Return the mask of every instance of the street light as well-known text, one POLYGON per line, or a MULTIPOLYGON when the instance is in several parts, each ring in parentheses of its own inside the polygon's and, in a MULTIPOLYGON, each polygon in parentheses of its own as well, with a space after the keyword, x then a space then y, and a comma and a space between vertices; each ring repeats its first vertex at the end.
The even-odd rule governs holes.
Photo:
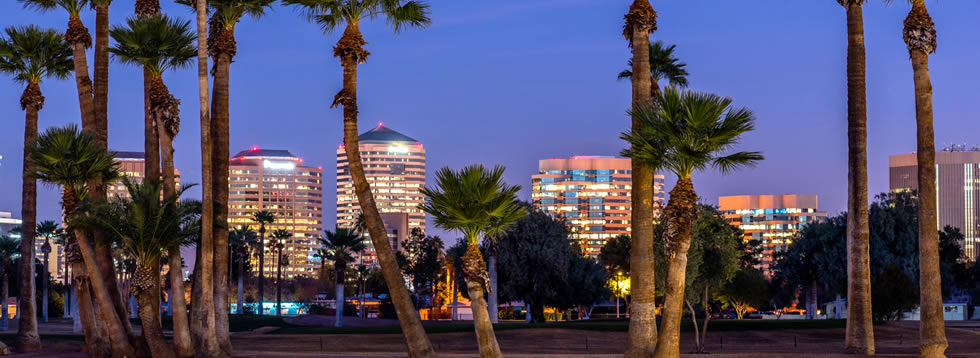
POLYGON ((622 279, 622 275, 623 275, 621 271, 617 271, 616 289, 617 287, 616 294, 617 301, 616 312, 616 317, 620 319, 620 296, 622 292, 622 285, 621 287, 622 279))

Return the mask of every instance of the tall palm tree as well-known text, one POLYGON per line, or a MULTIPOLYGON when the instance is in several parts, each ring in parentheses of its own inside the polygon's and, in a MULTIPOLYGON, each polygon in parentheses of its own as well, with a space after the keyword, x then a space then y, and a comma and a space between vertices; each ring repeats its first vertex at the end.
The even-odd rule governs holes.
MULTIPOLYGON (((34 245, 36 218, 37 179, 30 175, 34 170, 26 152, 36 140, 38 115, 44 104, 44 98, 40 86, 41 81, 47 78, 65 79, 71 74, 71 49, 62 39, 61 35, 53 30, 42 30, 35 26, 19 27, 11 27, 5 28, 6 38, 0 38, 0 72, 9 73, 16 81, 26 85, 20 100, 21 106, 25 113, 24 151, 22 186, 22 209, 21 256, 34 258, 34 245)), ((33 260, 21 260, 20 273, 21 288, 19 296, 26 297, 19 308, 28 313, 21 316, 16 343, 18 350, 30 352, 41 349, 34 307, 33 260)))
POLYGON ((11 271, 14 259, 20 255, 20 240, 4 235, 0 235, 0 280, 2 280, 2 292, 2 301, 0 307, 1 312, 0 315, 0 331, 6 331, 9 327, 8 307, 9 287, 9 272, 11 271))
POLYGON ((265 252, 265 241, 266 225, 273 223, 277 220, 276 216, 273 212, 266 210, 260 210, 252 214, 251 220, 259 225, 259 242, 256 250, 259 257, 258 286, 258 303, 259 315, 264 314, 264 285, 265 252))
MULTIPOLYGON (((135 259, 137 267, 133 277, 132 288, 137 297, 142 327, 153 357, 174 357, 178 348, 170 346, 164 336, 156 304, 161 293, 159 274, 161 260, 165 253, 181 246, 185 239, 181 224, 194 205, 182 206, 178 204, 179 193, 169 194, 160 201, 161 183, 152 181, 141 184, 123 180, 131 198, 115 201, 110 205, 97 206, 79 213, 73 219, 73 224, 80 226, 93 226, 110 233, 114 240, 121 242, 127 253, 135 259)), ((180 262, 170 262, 172 276, 179 276, 174 270, 179 271, 180 262)), ((172 288, 179 292, 181 285, 172 288)), ((171 296, 184 296, 178 293, 171 296)))
POLYGON ((917 151, 919 210, 919 247, 920 283, 920 339, 919 348, 921 357, 943 357, 948 344, 945 334, 938 246, 937 198, 932 97, 932 87, 929 71, 929 55, 935 52, 937 45, 935 24, 927 11, 924 0, 906 0, 913 6, 904 22, 903 37, 909 51, 913 68, 917 132, 917 151))
MULTIPOLYGON (((160 135, 154 114, 151 108, 151 92, 154 86, 153 81, 154 76, 148 68, 144 67, 143 72, 144 107, 144 177, 150 180, 158 180, 161 176, 160 135)), ((137 0, 134 5, 134 14, 140 18, 149 18, 161 15, 159 0, 137 0)))
POLYGON ((354 255, 357 255, 366 248, 361 235, 350 229, 337 227, 334 232, 329 231, 325 231, 325 237, 319 240, 322 246, 329 252, 328 256, 334 263, 335 281, 336 285, 335 292, 335 327, 342 327, 343 308, 346 296, 344 292, 346 280, 347 265, 354 261, 354 255))
POLYGON ((244 313, 244 302, 243 302, 245 267, 245 261, 250 259, 251 249, 259 244, 256 232, 246 226, 245 228, 237 228, 229 234, 229 242, 231 246, 232 254, 236 263, 238 268, 237 287, 237 308, 236 313, 240 315, 244 313))
MULTIPOLYGON (((665 80, 670 84, 685 88, 688 84, 688 71, 685 69, 686 65, 673 55, 677 45, 666 46, 662 41, 657 41, 649 45, 649 60, 651 72, 651 86, 650 90, 653 96, 656 97, 662 94, 659 84, 660 81, 665 80)), ((633 58, 627 61, 629 68, 620 72, 617 77, 618 80, 628 79, 632 79, 633 58)))
POLYGON ((875 354, 872 313, 869 247, 869 225, 867 173, 867 113, 866 90, 866 55, 864 38, 863 5, 866 0, 837 0, 846 10, 848 42, 847 47, 848 125, 848 214, 847 218, 848 304, 845 351, 856 354, 875 354))
POLYGON ((480 240, 495 240, 511 226, 516 220, 528 214, 517 202, 516 194, 520 189, 520 185, 508 185, 502 179, 505 168, 501 165, 489 170, 481 165, 470 165, 457 172, 445 167, 436 173, 436 188, 425 187, 422 191, 428 200, 420 207, 434 218, 435 226, 448 230, 456 230, 463 234, 468 243, 467 250, 463 258, 463 272, 472 306, 475 328, 481 357, 502 357, 495 337, 483 293, 488 287, 489 281, 486 264, 478 247, 480 240))
POLYGON ((326 263, 328 259, 329 255, 329 251, 325 249, 321 248, 315 250, 313 256, 314 258, 318 258, 320 261, 320 267, 319 271, 320 279, 325 285, 327 276, 325 271, 326 263))
MULTIPOLYGON (((630 112, 641 123, 640 130, 624 133, 622 138, 631 144, 631 149, 624 150, 623 155, 654 170, 669 171, 678 177, 664 212, 666 220, 664 237, 666 242, 667 273, 663 317, 655 353, 655 357, 675 357, 679 355, 679 332, 684 300, 687 254, 692 241, 693 221, 697 214, 697 195, 692 184, 692 174, 712 167, 724 173, 729 173, 741 167, 750 166, 763 159, 759 152, 739 152, 723 154, 737 144, 744 133, 754 130, 754 115, 747 108, 732 108, 732 100, 715 95, 690 91, 684 91, 672 86, 667 89, 657 105, 648 104, 630 112)), ((636 261, 631 260, 631 270, 636 270, 636 261)))
POLYGON ((281 316, 282 273, 284 258, 283 250, 285 247, 285 241, 293 236, 289 230, 279 229, 273 232, 272 236, 276 240, 273 246, 273 248, 276 253, 277 262, 276 267, 277 267, 276 290, 276 316, 281 316))
POLYGON ((48 294, 50 278, 50 267, 51 239, 57 237, 61 230, 59 225, 53 221, 49 220, 45 220, 37 224, 36 233, 45 239, 42 245, 42 253, 43 258, 42 262, 43 270, 41 274, 42 289, 42 296, 41 301, 42 309, 42 322, 46 323, 48 320, 48 294))
MULTIPOLYGON (((122 63, 141 66, 149 75, 149 107, 157 127, 162 161, 163 183, 162 190, 165 197, 176 195, 176 185, 174 176, 173 141, 179 130, 179 101, 169 91, 162 78, 164 71, 188 66, 196 53, 193 44, 195 37, 190 30, 190 22, 164 16, 136 17, 128 19, 126 26, 116 26, 111 29, 110 34, 117 44, 109 51, 122 63)), ((175 346, 178 356, 190 356, 194 354, 190 334, 186 303, 183 295, 174 295, 172 302, 175 346)), ((182 263, 179 247, 175 247, 168 254, 168 263, 182 263)), ((171 287, 183 287, 183 275, 170 275, 171 287)))
MULTIPOLYGON (((118 165, 113 154, 105 150, 97 141, 96 135, 87 131, 81 133, 75 124, 62 127, 50 128, 40 135, 35 143, 29 151, 31 160, 35 170, 33 174, 40 180, 62 187, 62 204, 65 217, 69 219, 68 226, 74 233, 74 241, 67 245, 66 256, 73 257, 81 256, 85 263, 84 267, 74 266, 88 275, 81 282, 88 281, 100 314, 100 320, 105 326, 113 354, 135 355, 134 342, 130 341, 128 334, 112 304, 107 285, 96 264, 97 257, 87 230, 72 226, 71 219, 79 209, 80 203, 87 195, 90 182, 109 183, 118 177, 118 165)), ((88 291, 87 285, 79 284, 75 288, 79 298, 80 313, 83 317, 83 327, 86 314, 81 311, 83 304, 83 291, 88 291)), ((83 273, 75 271, 76 283, 80 281, 78 277, 83 273)), ((98 334, 90 331, 85 331, 87 340, 90 333, 98 334)), ((89 348, 96 349, 100 347, 93 346, 89 348)))
POLYGON ((361 21, 378 17, 384 18, 395 34, 405 27, 425 28, 431 23, 428 4, 420 0, 281 0, 284 5, 298 6, 304 11, 307 19, 320 25, 324 32, 333 32, 344 26, 343 33, 334 48, 334 57, 339 58, 343 69, 343 89, 335 96, 331 107, 343 106, 344 146, 350 165, 350 170, 360 207, 365 216, 368 231, 384 276, 389 288, 402 331, 406 338, 409 355, 415 357, 429 357, 434 355, 432 345, 425 333, 405 285, 394 253, 389 244, 387 234, 364 171, 359 152, 357 121, 358 110, 357 97, 357 66, 365 62, 370 53, 363 47, 366 43, 359 29, 361 21))
MULTIPOLYGON (((627 348, 624 357, 648 357, 653 354, 657 343, 655 275, 653 246, 654 176, 653 170, 633 160, 631 167, 633 183, 631 194, 631 232, 633 244, 630 255, 633 266, 630 274, 633 296, 633 303, 631 307, 627 348)), ((625 16, 623 34, 632 50, 633 60, 631 64, 632 106, 635 110, 657 98, 654 94, 657 83, 651 80, 650 45, 649 37, 657 28, 657 14, 647 0, 634 0, 625 16)), ((631 131, 638 131, 641 124, 634 118, 631 124, 631 131)))

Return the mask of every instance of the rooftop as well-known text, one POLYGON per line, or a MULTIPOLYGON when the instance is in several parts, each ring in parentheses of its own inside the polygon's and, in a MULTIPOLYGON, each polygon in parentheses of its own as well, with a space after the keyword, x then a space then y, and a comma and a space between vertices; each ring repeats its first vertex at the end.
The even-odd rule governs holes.
POLYGON ((245 157, 276 157, 295 158, 296 156, 291 153, 287 150, 269 149, 261 149, 256 146, 254 146, 248 150, 242 151, 234 155, 232 158, 245 157))
POLYGON ((117 160, 145 160, 145 156, 144 152, 134 152, 124 151, 115 152, 117 160))
POLYGON ((379 124, 379 126, 368 131, 360 135, 358 139, 360 143, 380 143, 403 142, 419 143, 416 139, 410 137, 379 124))

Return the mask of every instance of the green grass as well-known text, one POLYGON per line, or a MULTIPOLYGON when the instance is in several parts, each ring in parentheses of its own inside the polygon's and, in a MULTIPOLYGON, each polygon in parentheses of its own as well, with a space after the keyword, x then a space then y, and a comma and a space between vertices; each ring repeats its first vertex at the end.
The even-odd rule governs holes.
MULTIPOLYGON (((711 320, 709 324, 709 331, 759 331, 842 328, 847 324, 844 320, 810 320, 711 320)), ((628 320, 594 320, 590 321, 580 321, 549 323, 536 323, 528 324, 517 322, 494 324, 494 331, 540 328, 545 329, 572 329, 593 331, 624 332, 628 331, 628 320)), ((354 327, 344 328, 296 326, 283 323, 280 329, 271 332, 275 334, 380 334, 401 333, 400 327, 396 325, 376 327, 354 327)), ((472 332, 473 328, 472 323, 441 323, 425 325, 426 333, 439 333, 472 332)), ((684 320, 681 327, 681 331, 693 331, 694 327, 689 320, 684 320)))
MULTIPOLYGON (((229 330, 233 332, 250 331, 262 327, 285 327, 292 326, 283 321, 282 317, 270 316, 244 315, 229 315, 229 330)), ((168 316, 163 316, 161 321, 164 330, 172 330, 172 317, 168 316)), ((134 325, 140 325, 140 319, 130 319, 134 325)))

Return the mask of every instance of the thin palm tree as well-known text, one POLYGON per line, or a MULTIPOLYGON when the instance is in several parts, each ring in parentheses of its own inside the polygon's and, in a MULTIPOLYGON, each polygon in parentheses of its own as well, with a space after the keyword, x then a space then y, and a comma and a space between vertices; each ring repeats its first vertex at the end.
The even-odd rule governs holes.
POLYGON ((364 318, 364 308, 363 310, 364 302, 364 290, 365 280, 370 272, 370 268, 366 265, 360 264, 355 267, 355 273, 357 274, 358 294, 358 317, 364 318))
POLYGON ((325 269, 326 269, 326 262, 329 256, 329 251, 323 248, 319 248, 314 251, 313 257, 319 259, 320 265, 319 273, 320 279, 325 285, 326 279, 327 277, 325 269))
POLYGON ((0 302, 0 310, 3 310, 0 314, 0 331, 5 331, 9 329, 8 305, 10 272, 12 268, 14 259, 20 255, 20 240, 12 238, 6 235, 0 235, 0 280, 2 280, 2 292, 2 302, 0 302))
POLYGON ((277 229, 272 234, 273 238, 276 240, 272 247, 276 253, 277 262, 276 295, 276 316, 281 316, 282 273, 284 258, 283 250, 285 247, 285 241, 293 236, 290 231, 283 229, 277 229))
POLYGON ((238 268, 237 287, 237 307, 236 314, 244 314, 244 287, 245 261, 250 259, 250 255, 252 248, 258 246, 258 235, 250 228, 246 227, 244 228, 237 228, 229 234, 229 242, 231 246, 232 254, 236 263, 238 268))
MULTIPOLYGON (((29 151, 30 159, 35 168, 33 175, 42 181, 62 187, 62 204, 65 217, 69 219, 68 226, 74 236, 66 249, 66 256, 77 263, 79 255, 85 263, 84 267, 77 265, 73 267, 76 277, 76 283, 88 281, 94 297, 88 297, 98 304, 101 323, 105 325, 112 352, 116 354, 135 355, 134 344, 130 341, 126 330, 113 306, 107 285, 96 264, 97 256, 87 230, 72 226, 70 221, 79 209, 81 200, 86 198, 90 182, 108 183, 116 179, 119 175, 114 155, 100 146, 95 135, 90 132, 81 132, 74 124, 63 127, 50 128, 40 135, 35 143, 29 151), (87 277, 81 276, 84 271, 87 277)), ((87 314, 81 311, 85 304, 83 295, 88 296, 88 287, 84 284, 77 284, 76 289, 79 299, 80 314, 83 319, 83 330, 87 314)), ((94 331, 85 331, 87 343, 89 334, 99 335, 94 331)), ((103 348, 93 344, 89 349, 103 348)))
POLYGON ((324 249, 328 251, 328 258, 334 262, 335 282, 336 286, 335 291, 335 327, 342 327, 343 321, 343 310, 346 296, 344 292, 348 265, 354 261, 354 255, 357 255, 367 247, 364 243, 360 234, 350 229, 337 227, 333 232, 329 231, 325 231, 325 237, 319 240, 324 249))
MULTIPOLYGON (((9 27, 5 29, 6 38, 0 38, 0 72, 10 74, 16 81, 27 85, 20 99, 21 107, 25 111, 24 154, 22 184, 22 227, 21 256, 33 258, 36 224, 37 181, 32 175, 33 167, 26 152, 33 144, 37 136, 38 113, 44 106, 44 98, 39 84, 46 78, 65 79, 71 74, 71 48, 63 40, 61 35, 53 30, 43 30, 34 26, 25 27, 9 27)), ((29 314, 21 315, 16 344, 18 350, 29 352, 40 350, 40 339, 37 329, 34 300, 33 260, 21 260, 20 274, 21 288, 19 296, 25 298, 20 308, 29 314)))
MULTIPOLYGON (((144 177, 153 180, 160 180, 162 171, 160 162, 161 160, 160 149, 160 134, 158 131, 157 121, 153 113, 151 101, 151 92, 154 86, 153 81, 154 76, 151 72, 149 68, 143 67, 144 112, 144 177)), ((137 0, 134 4, 134 14, 139 18, 145 19, 161 15, 159 0, 137 0)))
MULTIPOLYGON (((136 17, 128 19, 126 26, 115 26, 109 31, 116 44, 110 51, 121 63, 141 66, 149 75, 149 107, 157 127, 162 163, 163 183, 162 190, 165 197, 176 195, 176 185, 174 176, 173 141, 179 131, 179 101, 169 91, 162 78, 163 72, 188 66, 196 53, 193 44, 195 37, 190 30, 190 22, 164 16, 136 17)), ((190 356, 194 354, 187 317, 187 306, 183 295, 174 295, 172 302, 173 312, 174 342, 178 356, 190 356)), ((182 260, 179 247, 175 247, 168 255, 168 262, 179 264, 182 260)), ((182 287, 183 283, 182 275, 170 275, 171 287, 182 287)))
MULTIPOLYGON (((674 44, 667 46, 661 41, 656 41, 649 45, 649 58, 651 77, 651 86, 650 90, 653 96, 656 97, 662 95, 659 82, 665 80, 671 85, 682 87, 686 87, 688 83, 687 77, 689 74, 685 68, 687 65, 674 56, 674 52, 676 48, 674 44)), ((632 79, 633 60, 631 57, 626 64, 630 67, 620 72, 617 77, 617 80, 632 79)))
MULTIPOLYGON (((123 180, 131 198, 116 200, 109 205, 97 206, 81 211, 72 219, 74 225, 96 227, 108 233, 125 248, 127 254, 134 258, 137 265, 133 278, 132 288, 137 297, 142 328, 153 357, 175 357, 176 347, 171 346, 164 337, 156 304, 161 293, 161 288, 159 275, 161 260, 166 252, 177 249, 186 242, 182 225, 187 215, 192 215, 195 205, 178 205, 179 196, 187 187, 180 192, 168 195, 160 201, 161 183, 152 181, 141 184, 123 180)), ((180 262, 169 262, 171 269, 171 276, 178 276, 180 262)), ((184 285, 172 287, 177 293, 170 296, 184 296, 179 292, 184 285)))
MULTIPOLYGON (((634 244, 629 255, 634 268, 629 272, 633 295, 633 304, 630 308, 630 316, 627 347, 624 357, 649 357, 653 354, 657 345, 655 274, 653 244, 654 229, 653 225, 654 201, 654 171, 634 160, 631 165, 633 184, 631 191, 631 235, 634 244)), ((634 0, 625 16, 623 35, 631 48, 633 57, 631 67, 632 96, 631 101, 633 110, 650 103, 657 98, 654 93, 659 93, 659 84, 652 80, 650 57, 650 35, 657 30, 657 14, 650 4, 648 0, 634 0)), ((633 118, 631 124, 631 131, 639 131, 641 124, 637 119, 633 118)))
POLYGON ((53 221, 49 220, 45 220, 37 224, 36 233, 44 239, 41 249, 43 255, 42 264, 43 270, 41 274, 42 289, 42 295, 41 302, 42 322, 46 323, 48 320, 48 292, 50 284, 50 254, 52 250, 51 245, 51 239, 57 237, 61 229, 59 225, 53 221))
POLYGON ((260 210, 252 214, 251 220, 259 225, 259 242, 256 250, 259 257, 258 284, 258 314, 260 315, 264 314, 264 285, 265 252, 265 241, 266 225, 273 223, 277 220, 276 216, 273 212, 266 210, 260 210))
POLYGON ((857 354, 874 354, 875 350, 872 313, 870 267, 870 256, 867 172, 867 112, 866 89, 866 54, 864 38, 863 5, 866 0, 836 0, 845 8, 848 38, 847 47, 848 129, 848 206, 847 224, 848 307, 845 343, 845 352, 857 354))
POLYGON ((489 170, 481 165, 470 165, 457 172, 449 168, 443 168, 436 173, 436 188, 425 187, 421 192, 428 198, 421 208, 433 218, 436 226, 448 230, 456 230, 463 234, 468 243, 467 250, 463 258, 463 272, 472 306, 475 328, 481 357, 502 357, 500 349, 495 336, 484 297, 484 291, 488 290, 489 280, 486 264, 479 249, 479 241, 484 240, 494 241, 511 226, 516 220, 527 215, 525 209, 518 204, 516 194, 520 189, 520 185, 509 185, 502 180, 505 167, 497 166, 489 170))
POLYGON ((416 0, 282 0, 282 4, 300 7, 309 21, 319 24, 325 33, 335 31, 343 27, 344 31, 334 48, 334 57, 339 58, 343 69, 343 89, 335 95, 331 107, 343 106, 344 146, 350 165, 350 171, 357 195, 377 257, 390 292, 408 347, 409 355, 415 357, 429 357, 434 355, 434 351, 415 310, 399 269, 396 257, 388 241, 388 237, 360 159, 357 123, 358 108, 357 99, 357 66, 365 62, 370 53, 363 47, 366 43, 360 31, 360 21, 382 17, 396 34, 404 27, 426 28, 430 23, 429 6, 426 2, 416 0))
MULTIPOLYGON (((654 170, 669 171, 678 177, 664 212, 666 220, 664 237, 666 242, 667 273, 663 317, 655 353, 655 357, 675 357, 679 355, 679 332, 684 300, 687 254, 692 240, 693 220, 697 214, 697 195, 692 184, 692 176, 695 172, 713 168, 727 174, 739 168, 753 165, 764 158, 757 152, 736 152, 723 155, 740 141, 742 135, 754 129, 754 115, 748 109, 732 107, 732 99, 693 91, 684 91, 672 86, 667 89, 657 105, 648 104, 632 111, 631 116, 641 122, 640 130, 624 133, 622 138, 631 144, 631 149, 624 150, 623 155, 654 170)), ((636 269, 636 262, 631 260, 631 271, 636 269)))
POLYGON ((948 344, 945 334, 941 285, 938 242, 937 199, 935 151, 933 119, 932 88, 929 70, 929 55, 935 52, 937 45, 935 24, 926 8, 924 0, 906 0, 913 6, 904 22, 903 37, 909 52, 913 68, 916 115, 917 153, 919 208, 919 247, 920 283, 920 336, 919 345, 920 357, 943 357, 948 344))

